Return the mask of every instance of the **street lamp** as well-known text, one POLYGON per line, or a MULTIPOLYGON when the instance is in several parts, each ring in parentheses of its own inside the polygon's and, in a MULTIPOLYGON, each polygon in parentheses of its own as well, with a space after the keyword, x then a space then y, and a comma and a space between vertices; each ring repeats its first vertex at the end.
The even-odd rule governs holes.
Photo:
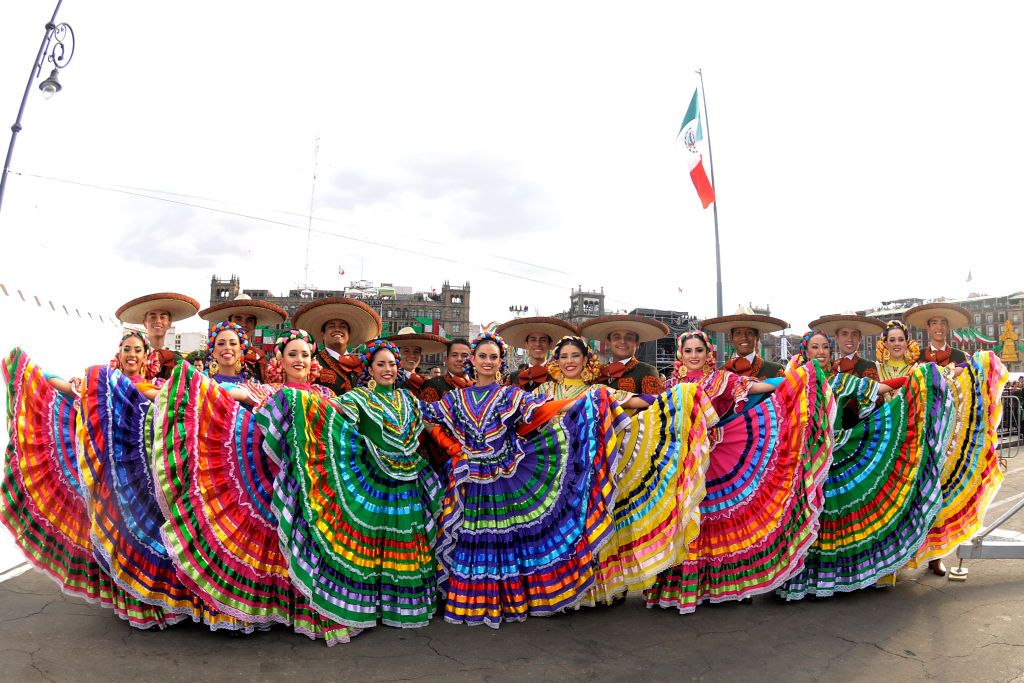
POLYGON ((524 314, 529 311, 529 306, 526 305, 522 306, 518 306, 514 305, 509 307, 509 312, 514 314, 515 317, 518 318, 524 314))
POLYGON ((11 160, 17 135, 22 129, 22 118, 32 84, 39 76, 45 63, 50 62, 53 66, 50 75, 38 87, 47 99, 62 89, 57 73, 68 64, 73 56, 75 44, 74 34, 71 26, 65 23, 54 23, 63 0, 58 0, 51 19, 45 26, 45 33, 28 79, 16 120, 11 127, 12 132, 0 182, 0 207, 1 209, 11 160))

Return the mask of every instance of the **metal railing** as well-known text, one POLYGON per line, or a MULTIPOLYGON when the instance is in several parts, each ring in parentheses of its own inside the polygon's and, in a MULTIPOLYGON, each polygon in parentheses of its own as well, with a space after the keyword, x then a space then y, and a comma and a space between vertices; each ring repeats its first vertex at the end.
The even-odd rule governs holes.
POLYGON ((1022 432, 1022 424, 1024 424, 1024 403, 1020 394, 1004 394, 1002 398, 1002 418, 997 430, 999 457, 1004 458, 1011 458, 1016 456, 1024 445, 1024 432, 1022 432))

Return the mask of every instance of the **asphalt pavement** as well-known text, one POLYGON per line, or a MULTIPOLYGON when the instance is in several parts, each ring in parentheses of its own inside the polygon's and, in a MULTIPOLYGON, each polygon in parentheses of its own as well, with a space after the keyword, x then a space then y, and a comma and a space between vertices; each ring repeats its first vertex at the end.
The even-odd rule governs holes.
MULTIPOLYGON (((0 681, 43 681, 397 681, 681 681, 1014 681, 1024 683, 1024 561, 978 560, 964 563, 970 569, 967 581, 958 583, 920 571, 904 571, 895 588, 866 590, 830 599, 784 603, 771 596, 760 596, 749 606, 734 603, 701 607, 692 616, 646 607, 635 597, 616 607, 593 609, 491 629, 450 625, 437 619, 424 629, 407 630, 379 627, 359 635, 352 642, 329 648, 280 628, 247 636, 211 633, 196 625, 179 625, 158 633, 133 630, 106 610, 61 595, 50 580, 33 570, 0 584, 0 681)), ((992 520, 1024 495, 1024 458, 1010 461, 1007 478, 988 515, 992 520)), ((1024 533, 1024 511, 1006 528, 1024 533)))

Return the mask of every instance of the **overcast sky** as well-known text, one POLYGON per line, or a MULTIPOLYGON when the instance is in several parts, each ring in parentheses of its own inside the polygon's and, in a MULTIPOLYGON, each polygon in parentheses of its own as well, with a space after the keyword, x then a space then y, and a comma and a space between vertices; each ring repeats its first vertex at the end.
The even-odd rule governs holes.
MULTIPOLYGON (((700 207, 676 133, 697 82, 694 69, 704 70, 719 208, 726 314, 745 302, 764 305, 799 329, 818 315, 874 305, 887 298, 962 296, 970 289, 997 295, 1024 289, 1022 220, 1021 8, 1015 3, 805 3, 782 10, 770 3, 549 3, 400 3, 139 2, 66 0, 59 18, 75 27, 77 52, 60 77, 65 90, 46 102, 33 87, 12 164, 0 225, 4 246, 0 282, 102 313, 141 293, 175 289, 208 304, 209 278, 237 273, 248 288, 339 287, 352 276, 428 289, 446 280, 471 282, 473 320, 507 319, 510 304, 551 315, 566 308, 571 287, 604 288, 611 308, 658 307, 715 315, 713 212, 700 207), (305 274, 311 194, 314 231, 305 274), (312 189, 315 140, 319 139, 318 178, 312 189)), ((20 0, 0 9, 0 124, 12 123, 52 1, 20 0)))

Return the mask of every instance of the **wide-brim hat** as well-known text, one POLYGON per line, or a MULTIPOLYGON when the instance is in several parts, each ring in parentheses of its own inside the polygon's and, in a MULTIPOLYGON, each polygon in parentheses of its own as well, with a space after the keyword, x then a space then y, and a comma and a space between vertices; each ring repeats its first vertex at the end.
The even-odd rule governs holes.
POLYGON ((243 299, 236 299, 211 306, 199 312, 199 317, 210 322, 217 323, 224 321, 235 315, 256 317, 256 326, 277 325, 287 320, 288 316, 286 310, 277 305, 263 300, 243 299))
POLYGON ((625 314, 602 316, 588 320, 580 325, 580 333, 590 339, 601 341, 607 340, 609 334, 617 330, 627 330, 637 333, 640 343, 658 340, 668 336, 670 331, 667 325, 655 319, 644 316, 625 314))
POLYGON ((860 331, 862 335, 877 335, 885 330, 885 323, 877 319, 850 313, 826 315, 809 323, 810 330, 822 330, 834 337, 840 328, 851 328, 860 331))
POLYGON ((172 322, 188 319, 198 312, 200 305, 197 300, 182 294, 167 292, 144 295, 134 299, 124 304, 116 311, 115 315, 122 323, 143 324, 147 313, 154 310, 168 311, 172 322))
POLYGON ((916 306, 906 311, 903 315, 904 321, 908 324, 919 328, 926 329, 928 320, 935 317, 945 317, 951 330, 968 327, 971 321, 971 314, 969 310, 956 304, 940 302, 916 306))
POLYGON ((781 319, 765 315, 750 313, 737 314, 717 317, 703 320, 699 326, 704 330, 710 332, 722 332, 728 334, 735 328, 745 327, 757 330, 760 335, 779 331, 789 327, 788 323, 781 319))
POLYGON ((421 348, 423 355, 442 354, 447 352, 448 344, 448 340, 441 336, 429 333, 418 333, 414 332, 408 333, 401 331, 398 333, 385 338, 389 341, 399 347, 404 345, 417 346, 421 348))
POLYGON ((316 342, 321 343, 324 337, 322 329, 326 322, 335 319, 345 320, 349 327, 349 347, 356 347, 380 336, 382 329, 381 317, 369 306, 361 301, 340 297, 329 297, 312 302, 299 308, 292 317, 293 326, 309 333, 316 342))
POLYGON ((523 349, 527 348, 526 339, 531 334, 540 334, 547 335, 553 344, 563 337, 569 335, 579 335, 580 331, 577 327, 566 321, 552 317, 538 317, 531 317, 514 319, 501 324, 495 330, 510 346, 523 349))

